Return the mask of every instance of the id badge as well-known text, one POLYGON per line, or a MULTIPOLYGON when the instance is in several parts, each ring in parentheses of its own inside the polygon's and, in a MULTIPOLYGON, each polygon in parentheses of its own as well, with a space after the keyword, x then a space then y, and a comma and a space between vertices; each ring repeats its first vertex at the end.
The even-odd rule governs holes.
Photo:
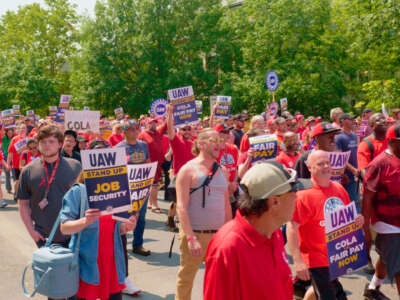
POLYGON ((43 200, 38 203, 40 204, 38 204, 40 209, 43 210, 48 204, 47 198, 43 198, 43 200))

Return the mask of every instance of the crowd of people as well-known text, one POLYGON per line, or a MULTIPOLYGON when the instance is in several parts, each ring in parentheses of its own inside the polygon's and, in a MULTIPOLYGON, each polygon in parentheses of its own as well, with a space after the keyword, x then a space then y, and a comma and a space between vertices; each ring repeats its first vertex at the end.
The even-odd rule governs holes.
MULTIPOLYGON (((180 265, 176 281, 176 300, 190 299, 195 275, 205 261, 204 299, 307 299, 337 300, 348 299, 339 279, 330 280, 324 221, 324 208, 332 201, 341 206, 354 202, 359 213, 355 222, 363 228, 369 261, 364 271, 373 276, 360 297, 367 299, 389 299, 379 290, 385 278, 395 282, 400 297, 400 110, 392 110, 392 118, 366 108, 358 118, 335 107, 330 111, 330 120, 283 111, 280 116, 271 116, 270 111, 250 117, 247 111, 223 119, 215 117, 213 108, 210 116, 195 123, 177 127, 174 123, 173 104, 168 104, 165 116, 144 115, 137 119, 126 116, 120 120, 101 116, 99 133, 67 131, 50 116, 36 122, 29 117, 19 117, 14 127, 1 127, 0 163, 4 172, 5 189, 18 204, 21 219, 37 248, 43 246, 57 218, 61 216, 61 223, 52 242, 71 247, 76 241, 76 233, 82 232, 80 244, 80 281, 78 293, 73 299, 122 299, 122 294, 136 295, 142 291, 129 279, 127 232, 133 231, 132 252, 141 256, 151 256, 151 249, 145 248, 143 237, 145 232, 147 212, 161 214, 157 193, 161 188, 170 204, 165 224, 170 231, 179 233, 180 265), (125 222, 117 221, 88 206, 81 164, 81 150, 124 147, 128 164, 158 163, 156 175, 147 200, 138 213, 125 222), (277 141, 276 157, 266 160, 254 161, 255 150, 249 139, 274 134, 277 141), (331 181, 332 170, 328 152, 351 152, 340 181, 331 181), (379 258, 374 265, 369 254, 374 243, 379 258), (81 197, 85 197, 85 216, 80 219, 79 212, 81 197), (285 243, 293 259, 294 271, 292 275, 285 247, 285 243), (105 121, 113 123, 112 135, 106 134, 105 121), (25 149, 16 149, 16 143, 27 138, 25 149)), ((0 186, 1 209, 8 206, 0 186)))

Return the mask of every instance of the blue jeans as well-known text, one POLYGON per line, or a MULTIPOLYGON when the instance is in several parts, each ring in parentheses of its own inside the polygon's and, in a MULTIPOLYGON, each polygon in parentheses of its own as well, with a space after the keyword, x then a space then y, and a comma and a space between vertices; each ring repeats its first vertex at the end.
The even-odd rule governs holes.
POLYGON ((145 218, 147 210, 148 198, 144 203, 139 212, 139 216, 136 227, 134 231, 134 236, 132 244, 133 249, 141 247, 143 244, 143 237, 145 226, 145 218))
POLYGON ((361 213, 360 193, 358 185, 359 183, 359 182, 354 180, 354 177, 350 179, 349 184, 346 185, 345 188, 347 192, 349 195, 350 200, 353 202, 355 202, 358 214, 359 213, 361 213))

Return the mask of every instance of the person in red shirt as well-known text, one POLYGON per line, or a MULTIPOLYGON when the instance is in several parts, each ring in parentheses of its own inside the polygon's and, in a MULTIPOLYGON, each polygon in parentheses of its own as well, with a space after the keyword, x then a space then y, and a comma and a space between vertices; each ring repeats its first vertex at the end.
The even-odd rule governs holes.
POLYGON ((388 299, 378 288, 382 285, 387 274, 390 280, 396 279, 398 293, 400 294, 400 257, 399 253, 400 243, 400 125, 391 126, 387 131, 386 138, 388 141, 388 148, 371 161, 367 168, 364 180, 364 191, 362 211, 366 221, 364 224, 364 230, 367 249, 371 247, 372 240, 370 229, 370 222, 377 235, 375 242, 375 246, 379 256, 376 266, 376 271, 370 283, 366 286, 363 296, 367 299, 388 299))
POLYGON ((284 165, 288 168, 293 168, 300 154, 298 151, 300 142, 299 141, 298 135, 292 132, 286 132, 283 137, 284 150, 279 153, 276 159, 276 160, 284 165))
MULTIPOLYGON (((260 129, 265 130, 265 122, 264 118, 260 115, 256 115, 254 116, 253 116, 250 122, 250 126, 249 130, 256 128, 260 129)), ((241 153, 245 152, 250 148, 250 144, 248 135, 249 134, 245 133, 242 138, 240 145, 240 151, 241 153)))
POLYGON ((365 169, 372 160, 387 148, 387 144, 386 133, 388 126, 385 116, 381 113, 375 113, 369 118, 370 125, 372 129, 372 133, 362 141, 360 143, 358 148, 357 155, 358 168, 360 172, 362 179, 365 175, 365 169))
POLYGON ((281 150, 281 145, 283 142, 283 136, 287 131, 287 124, 286 120, 282 117, 278 117, 275 121, 276 127, 277 128, 275 134, 277 136, 278 142, 278 154, 281 150))
MULTIPOLYGON (((192 152, 193 145, 194 143, 192 139, 191 130, 191 126, 180 127, 176 133, 174 127, 173 109, 173 105, 169 104, 167 107, 167 131, 169 140, 173 155, 173 175, 176 176, 183 165, 187 162, 191 160, 195 157, 192 152)), ((167 226, 174 231, 176 230, 174 218, 176 211, 176 203, 171 202, 168 214, 167 226)))
POLYGON ((239 209, 234 219, 223 226, 215 235, 210 242, 206 255, 206 263, 203 294, 205 300, 217 300, 230 299, 251 300, 255 299, 272 300, 293 300, 293 283, 287 255, 284 248, 283 237, 279 227, 291 219, 295 206, 296 191, 311 187, 311 181, 302 179, 298 181, 295 170, 288 170, 281 164, 273 161, 269 161, 264 163, 256 165, 246 173, 241 182, 244 192, 239 201, 239 209))
POLYGON ((113 134, 109 137, 108 142, 109 143, 111 147, 113 147, 122 141, 124 137, 123 136, 123 131, 122 124, 118 123, 113 126, 113 134))
MULTIPOLYGON (((18 142, 22 140, 27 138, 27 128, 25 124, 26 123, 20 123, 17 128, 17 135, 13 137, 10 143, 8 150, 7 164, 11 166, 13 171, 14 181, 14 190, 17 191, 18 182, 20 174, 20 168, 19 163, 20 153, 16 150, 15 145, 18 142)), ((15 192, 14 199, 16 202, 16 194, 15 192)))
MULTIPOLYGON (((343 206, 350 203, 349 197, 343 186, 339 183, 330 180, 332 170, 331 167, 328 153, 321 150, 314 150, 308 157, 307 163, 310 170, 313 187, 308 190, 298 192, 296 196, 296 206, 292 221, 287 224, 287 237, 289 249, 293 258, 295 271, 298 278, 305 281, 311 279, 312 283, 317 299, 337 299, 342 300, 347 299, 346 295, 340 283, 337 279, 331 281, 329 275, 329 266, 325 232, 325 224, 324 211, 329 207, 343 206)), ((363 217, 359 215, 356 219, 356 225, 362 225, 363 221, 363 217)), ((311 299, 310 293, 312 294, 311 289, 304 299, 311 299)))
POLYGON ((298 128, 298 133, 300 134, 300 138, 301 137, 303 133, 306 128, 304 125, 304 116, 300 114, 298 114, 295 118, 296 122, 297 120, 298 128))
POLYGON ((157 169, 153 184, 150 191, 149 201, 148 208, 157 213, 162 213, 158 205, 157 197, 158 191, 158 182, 160 178, 162 168, 162 164, 164 161, 163 140, 163 136, 166 132, 167 128, 166 122, 162 122, 162 124, 157 127, 157 120, 154 118, 147 120, 147 129, 143 131, 139 134, 138 139, 146 142, 148 146, 150 158, 150 162, 157 162, 157 169))
MULTIPOLYGON (((6 172, 10 170, 10 168, 6 161, 5 162, 4 157, 2 149, 0 147, 0 177, 1 175, 1 166, 3 166, 6 172)), ((3 195, 1 185, 0 186, 0 202, 1 200, 0 207, 2 208, 4 208, 8 205, 7 202, 3 199, 3 195)))
POLYGON ((36 139, 29 138, 27 142, 27 150, 23 151, 20 156, 20 169, 22 170, 23 167, 28 164, 33 160, 40 158, 41 156, 40 152, 38 150, 38 144, 36 139))
MULTIPOLYGON (((248 150, 240 154, 237 164, 238 166, 238 178, 243 178, 243 177, 249 168, 250 169, 252 166, 253 156, 255 151, 254 148, 249 148, 248 150)), ((258 128, 254 128, 254 129, 249 130, 247 134, 249 138, 257 136, 261 136, 265 134, 264 130, 258 128)))

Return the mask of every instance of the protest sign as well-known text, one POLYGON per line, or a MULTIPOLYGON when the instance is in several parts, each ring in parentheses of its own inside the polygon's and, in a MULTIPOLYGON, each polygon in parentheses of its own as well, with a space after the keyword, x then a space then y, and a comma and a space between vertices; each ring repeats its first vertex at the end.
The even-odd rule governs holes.
POLYGON ((57 106, 49 106, 49 114, 51 117, 55 117, 57 113, 57 106))
POLYGON ((21 115, 20 110, 20 105, 13 105, 12 110, 13 108, 13 114, 15 117, 19 117, 21 115))
POLYGON ((61 95, 60 100, 59 107, 62 108, 68 109, 71 97, 70 95, 61 95))
POLYGON ((63 124, 64 122, 64 114, 66 110, 67 112, 67 108, 59 107, 57 108, 57 112, 55 116, 55 120, 53 120, 57 123, 63 124))
POLYGON ((389 116, 389 115, 385 107, 385 105, 383 102, 381 105, 382 114, 385 116, 386 120, 389 116))
POLYGON ((280 101, 281 112, 286 111, 288 106, 287 98, 281 98, 280 101))
POLYGON ((185 87, 168 90, 168 96, 170 100, 174 107, 174 113, 173 111, 174 118, 174 122, 176 127, 182 127, 196 123, 198 120, 193 90, 192 86, 185 87))
POLYGON ((99 125, 100 121, 100 111, 71 111, 67 110, 64 112, 65 126, 65 130, 73 130, 79 132, 86 132, 90 131, 92 132, 99 133, 100 131, 99 125))
POLYGON ((91 109, 87 106, 85 106, 84 105, 83 110, 88 111, 91 109))
POLYGON ((210 96, 210 112, 214 111, 213 110, 213 107, 216 105, 217 101, 217 96, 210 96))
POLYGON ((16 124, 14 116, 14 111, 13 109, 9 109, 1 112, 1 115, 4 127, 6 129, 15 127, 16 124))
POLYGON ((117 121, 118 120, 122 120, 124 117, 124 112, 122 107, 121 107, 114 109, 114 112, 116 116, 117 121))
POLYGON ((368 259, 366 251, 364 235, 362 230, 362 226, 357 226, 355 220, 357 213, 356 206, 354 202, 344 206, 340 204, 341 200, 337 198, 333 197, 326 200, 331 204, 336 200, 337 204, 335 205, 329 205, 325 204, 324 213, 327 248, 329 264, 330 280, 333 280, 338 277, 345 274, 349 274, 358 269, 362 268, 368 264, 368 259))
POLYGON ((35 113, 34 110, 28 110, 27 112, 26 110, 26 115, 29 117, 33 117, 35 113))
POLYGON ((275 71, 271 70, 267 73, 265 80, 267 89, 272 92, 274 92, 278 89, 279 85, 279 79, 278 75, 275 71))
POLYGON ((111 122, 106 120, 103 124, 100 124, 100 126, 103 130, 103 137, 105 140, 109 140, 108 139, 112 134, 112 127, 111 122))
POLYGON ((269 116, 270 118, 274 118, 277 117, 279 107, 278 103, 274 101, 275 102, 270 103, 268 107, 269 111, 269 116))
POLYGON ((201 100, 195 100, 196 106, 196 110, 198 115, 202 114, 202 105, 203 105, 201 100))
POLYGON ((329 157, 331 165, 332 171, 332 173, 331 180, 340 182, 345 170, 350 157, 351 151, 346 151, 348 152, 329 152, 329 157))
POLYGON ((129 188, 127 173, 126 158, 126 150, 123 148, 84 150, 81 151, 82 166, 87 193, 88 198, 89 208, 98 208, 102 215, 107 214, 116 213, 129 210, 131 207, 130 203, 129 188))
POLYGON ((131 203, 131 207, 129 211, 116 214, 113 215, 113 218, 117 220, 122 221, 129 218, 129 216, 136 213, 140 211, 141 208, 149 196, 151 187, 153 183, 157 168, 157 162, 152 162, 152 163, 128 165, 128 176, 130 195, 131 203))
POLYGON ((215 113, 214 112, 215 117, 225 119, 229 118, 230 111, 231 105, 231 97, 229 96, 217 96, 216 106, 215 113))
POLYGON ((153 101, 150 107, 150 113, 152 113, 154 118, 159 116, 164 117, 166 114, 166 110, 168 102, 169 103, 166 99, 160 98, 158 98, 153 101))
POLYGON ((255 150, 252 161, 253 163, 256 162, 263 161, 275 158, 277 156, 278 148, 278 141, 276 135, 272 134, 268 134, 266 135, 253 137, 249 138, 250 146, 251 148, 255 149, 255 150))
POLYGON ((27 140, 29 139, 25 138, 20 140, 14 144, 15 149, 20 155, 25 149, 26 151, 27 144, 27 140))
POLYGON ((367 135, 368 125, 369 127, 368 120, 362 120, 360 125, 358 129, 356 134, 358 135, 356 136, 362 137, 362 138, 366 136, 367 135))

